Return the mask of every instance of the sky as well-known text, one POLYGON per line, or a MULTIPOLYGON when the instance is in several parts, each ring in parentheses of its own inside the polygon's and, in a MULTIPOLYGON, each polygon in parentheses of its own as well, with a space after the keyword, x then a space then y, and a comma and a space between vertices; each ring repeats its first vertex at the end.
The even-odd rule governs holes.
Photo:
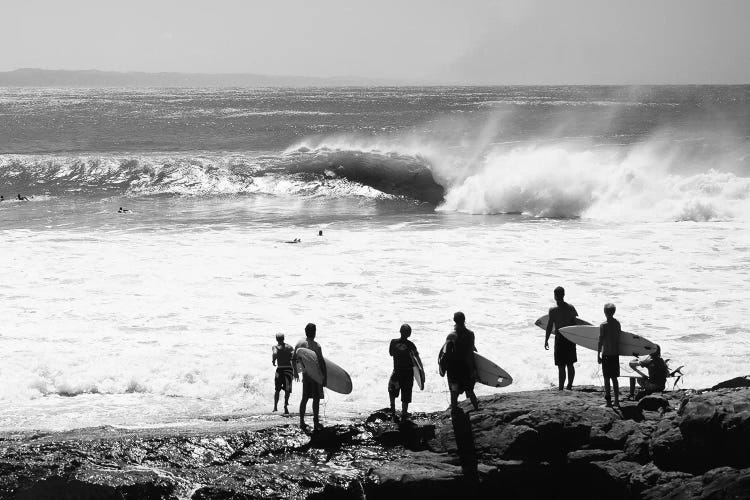
POLYGON ((2 0, 3 26, 0 32, 0 71, 26 68, 169 72, 230 73, 395 79, 407 83, 541 84, 750 83, 750 0, 268 0, 147 0, 30 0, 18 1, 2 0))

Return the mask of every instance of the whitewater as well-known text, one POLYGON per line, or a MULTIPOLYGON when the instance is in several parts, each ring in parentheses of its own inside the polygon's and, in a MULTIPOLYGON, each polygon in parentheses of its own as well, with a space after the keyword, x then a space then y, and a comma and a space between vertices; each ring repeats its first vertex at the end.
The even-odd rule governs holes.
MULTIPOLYGON (((410 323, 427 372, 425 391, 414 393, 414 411, 438 410, 449 404, 445 382, 437 373, 436 358, 457 310, 465 312, 480 351, 514 376, 510 391, 556 387, 557 372, 535 320, 553 306, 552 289, 561 284, 584 320, 603 321, 602 304, 616 302, 622 327, 660 344, 670 363, 686 366, 680 388, 702 388, 747 372, 750 301, 747 289, 750 249, 750 89, 743 87, 559 87, 304 89, 0 89, 0 237, 4 243, 0 282, 0 428, 4 430, 182 424, 268 413, 272 406, 273 372, 270 353, 277 331, 296 344, 307 322, 316 322, 323 352, 351 372, 355 390, 348 396, 327 392, 325 412, 330 418, 363 413, 387 405, 387 382, 392 363, 386 349, 402 323, 410 323)), ((595 353, 579 348, 576 384, 602 384, 595 353)), ((293 387, 292 408, 298 402, 300 386, 293 387)), ((481 386, 479 395, 499 391, 481 386)))

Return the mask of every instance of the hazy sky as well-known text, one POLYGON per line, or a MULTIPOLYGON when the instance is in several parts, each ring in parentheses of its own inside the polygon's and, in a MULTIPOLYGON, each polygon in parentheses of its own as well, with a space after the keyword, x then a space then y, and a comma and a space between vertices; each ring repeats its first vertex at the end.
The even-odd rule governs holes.
POLYGON ((382 77, 416 81, 513 84, 620 83, 750 83, 750 0, 455 0, 306 0, 126 0, 2 0, 3 27, 0 31, 0 70, 34 67, 53 69, 96 69, 126 71, 233 72, 285 75, 382 77))

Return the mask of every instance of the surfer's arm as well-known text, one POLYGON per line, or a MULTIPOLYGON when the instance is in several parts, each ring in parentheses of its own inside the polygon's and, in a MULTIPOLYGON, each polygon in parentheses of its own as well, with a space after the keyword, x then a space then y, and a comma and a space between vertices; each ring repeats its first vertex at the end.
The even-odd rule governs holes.
POLYGON ((299 380, 299 376, 297 362, 297 348, 295 347, 293 351, 291 361, 293 372, 294 379, 298 381, 299 380))
MULTIPOLYGON (((549 349, 549 344, 548 342, 552 332, 552 328, 553 322, 550 314, 547 324, 546 329, 545 341, 544 346, 546 351, 547 350, 549 349)), ((551 309, 550 312, 551 314, 551 309)))
POLYGON ((272 365, 276 366, 276 361, 278 356, 278 352, 276 347, 274 346, 272 349, 272 365))
POLYGON ((601 364, 602 360, 601 352, 602 350, 604 334, 604 325, 600 325, 600 333, 597 348, 597 359, 599 364, 601 364))

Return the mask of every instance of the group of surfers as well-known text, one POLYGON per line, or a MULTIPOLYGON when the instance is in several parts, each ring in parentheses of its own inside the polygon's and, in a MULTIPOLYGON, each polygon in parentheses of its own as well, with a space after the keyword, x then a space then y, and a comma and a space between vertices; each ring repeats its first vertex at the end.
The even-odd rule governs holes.
MULTIPOLYGON (((289 414, 288 406, 293 380, 299 381, 299 372, 296 353, 299 348, 311 349, 316 354, 323 380, 319 382, 302 372, 302 395, 299 408, 300 427, 307 429, 305 418, 308 400, 312 400, 314 430, 320 429, 319 404, 324 397, 327 375, 321 345, 315 341, 317 325, 310 323, 305 326, 305 338, 293 347, 285 342, 284 334, 280 333, 276 335, 277 344, 272 347, 272 364, 276 366, 275 378, 274 411, 278 411, 280 392, 284 391, 284 413, 289 414)), ((465 314, 457 311, 453 317, 454 329, 448 336, 439 358, 441 372, 447 376, 452 408, 457 408, 459 395, 465 394, 477 411, 480 407, 473 388, 477 380, 477 370, 473 354, 476 350, 474 332, 467 328, 465 314)), ((549 349, 549 337, 554 333, 554 361, 559 373, 559 390, 572 389, 575 372, 573 364, 577 361, 576 346, 558 332, 561 328, 575 325, 578 314, 574 307, 564 300, 565 290, 558 286, 554 291, 556 306, 550 309, 544 344, 545 349, 549 349)), ((397 421, 395 402, 400 395, 402 408, 401 420, 409 419, 408 407, 411 401, 414 381, 414 362, 422 364, 415 344, 409 340, 411 333, 411 325, 403 324, 400 328, 400 337, 390 341, 389 352, 393 359, 393 369, 388 385, 392 420, 397 421)), ((621 331, 620 323, 614 316, 616 309, 615 304, 607 303, 604 307, 605 321, 601 324, 597 354, 598 363, 602 365, 602 373, 604 378, 606 406, 612 406, 611 392, 614 392, 614 405, 619 407, 619 389, 617 379, 620 375, 618 344, 621 331)), ((642 389, 639 396, 665 390, 668 369, 658 346, 656 350, 645 359, 631 361, 630 366, 641 376, 638 381, 642 389), (638 367, 647 368, 648 374, 641 372, 638 367)))

